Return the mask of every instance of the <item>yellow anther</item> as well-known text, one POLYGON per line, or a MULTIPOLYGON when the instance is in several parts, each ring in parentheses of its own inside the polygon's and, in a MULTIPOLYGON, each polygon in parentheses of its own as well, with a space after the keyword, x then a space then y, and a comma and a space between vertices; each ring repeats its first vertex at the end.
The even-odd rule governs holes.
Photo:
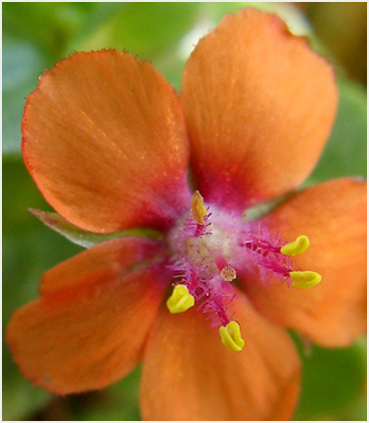
POLYGON ((221 277, 224 281, 229 282, 230 282, 237 278, 235 277, 237 276, 236 271, 233 267, 229 266, 226 266, 222 268, 220 274, 221 277))
POLYGON ((171 295, 168 299, 166 304, 171 314, 182 313, 193 307, 195 303, 195 299, 193 295, 189 293, 188 289, 185 285, 179 284, 175 286, 171 295))
POLYGON ((219 328, 219 331, 222 343, 229 348, 235 351, 240 351, 244 348, 245 343, 241 336, 240 327, 238 323, 234 321, 230 321, 227 325, 219 328))
POLYGON ((293 242, 289 243, 283 246, 280 250, 282 254, 290 256, 295 256, 303 253, 306 251, 310 244, 309 238, 305 235, 301 235, 297 237, 297 239, 293 242))
POLYGON ((312 271, 293 271, 289 273, 289 274, 293 282, 292 283, 293 286, 301 288, 310 288, 316 285, 320 282, 322 278, 320 274, 316 272, 312 271))
POLYGON ((207 213, 207 210, 205 206, 203 198, 200 193, 199 191, 195 191, 192 197, 191 206, 191 212, 192 216, 196 222, 200 225, 205 225, 205 219, 204 219, 207 213))

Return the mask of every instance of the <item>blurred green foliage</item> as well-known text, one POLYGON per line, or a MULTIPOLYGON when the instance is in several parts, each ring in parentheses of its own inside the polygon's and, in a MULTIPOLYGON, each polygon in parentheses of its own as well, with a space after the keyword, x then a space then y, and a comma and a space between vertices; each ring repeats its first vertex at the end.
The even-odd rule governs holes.
MULTIPOLYGON (((199 37, 215 26, 224 14, 234 12, 243 7, 245 3, 77 3, 78 2, 30 3, 3 3, 3 254, 3 326, 7 325, 12 311, 36 297, 39 281, 43 272, 59 262, 79 252, 80 248, 46 227, 27 211, 28 207, 50 210, 28 174, 23 164, 20 149, 21 138, 20 127, 26 97, 37 86, 37 78, 44 70, 74 51, 107 48, 127 50, 143 59, 150 60, 179 90, 183 66, 192 46, 199 37)), ((21 376, 4 344, 3 349, 3 420, 136 420, 140 418, 138 400, 139 368, 123 381, 101 392, 63 398, 57 398, 33 386, 21 376)), ((313 346, 310 354, 303 354, 304 369, 301 401, 295 417, 300 420, 322 419, 327 420, 366 420, 366 341, 360 340, 350 348, 327 350, 313 346)), ((318 165, 307 182, 312 183, 343 176, 366 177, 366 88, 344 77, 344 67, 339 80, 340 101, 337 119, 326 149, 318 165)), ((293 5, 261 3, 261 7, 278 11, 303 32, 309 27, 303 16, 293 5)))
MULTIPOLYGON (((300 405, 296 412, 295 417, 300 420, 312 420, 318 418, 322 420, 345 420, 348 415, 344 413, 353 404, 360 406, 360 400, 365 400, 365 392, 363 389, 366 383, 366 372, 362 370, 366 369, 366 345, 364 340, 360 340, 349 348, 325 349, 314 345, 309 352, 303 355, 303 371, 302 390, 300 400, 300 405)), ((352 414, 350 420, 366 420, 366 414, 360 414, 362 410, 359 408, 355 416, 351 410, 352 414)))

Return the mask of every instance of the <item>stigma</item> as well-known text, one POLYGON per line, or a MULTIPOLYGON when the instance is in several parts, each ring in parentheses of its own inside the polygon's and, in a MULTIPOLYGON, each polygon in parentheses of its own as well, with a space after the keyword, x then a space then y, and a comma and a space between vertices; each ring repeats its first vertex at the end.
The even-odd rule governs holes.
POLYGON ((321 281, 321 274, 310 270, 295 269, 293 257, 304 253, 310 247, 310 241, 307 235, 300 235, 294 241, 284 242, 278 234, 271 234, 268 228, 258 223, 245 220, 242 216, 230 213, 215 206, 207 206, 198 190, 193 194, 189 212, 185 214, 168 236, 168 240, 172 255, 172 260, 168 267, 173 271, 173 290, 166 303, 168 309, 171 314, 182 313, 194 308, 194 312, 203 312, 208 319, 210 327, 219 332, 220 340, 224 346, 234 351, 241 352, 245 344, 241 334, 242 329, 234 318, 232 304, 236 297, 234 286, 237 282, 238 274, 254 274, 255 268, 260 278, 266 285, 274 278, 294 289, 311 288, 321 281))

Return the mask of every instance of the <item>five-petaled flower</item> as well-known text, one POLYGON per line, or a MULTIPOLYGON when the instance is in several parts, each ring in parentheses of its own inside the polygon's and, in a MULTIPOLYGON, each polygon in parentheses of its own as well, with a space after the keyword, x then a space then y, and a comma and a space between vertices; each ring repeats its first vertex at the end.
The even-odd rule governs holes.
POLYGON ((216 29, 199 41, 184 70, 182 87, 179 95, 151 65, 123 52, 107 51, 74 54, 43 74, 37 88, 27 101, 22 128, 23 138, 22 150, 26 166, 46 200, 67 221, 85 231, 104 234, 135 228, 151 228, 158 232, 156 237, 126 236, 100 243, 46 272, 40 288, 41 298, 15 312, 7 331, 7 342, 24 376, 49 391, 64 394, 103 388, 123 377, 143 361, 140 395, 143 418, 157 420, 275 420, 291 418, 298 398, 300 379, 300 359, 286 328, 293 329, 323 346, 346 346, 366 331, 366 185, 362 181, 347 178, 297 190, 313 169, 329 135, 336 114, 337 94, 332 67, 321 57, 311 51, 305 39, 293 36, 278 17, 250 9, 224 18, 216 29), (247 212, 252 206, 289 194, 269 213, 251 218, 247 212))

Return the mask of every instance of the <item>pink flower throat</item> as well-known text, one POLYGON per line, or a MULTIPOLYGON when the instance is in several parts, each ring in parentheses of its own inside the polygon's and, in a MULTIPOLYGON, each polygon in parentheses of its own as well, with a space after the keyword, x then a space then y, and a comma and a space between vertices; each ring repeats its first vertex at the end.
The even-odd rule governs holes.
POLYGON ((214 206, 206 208, 200 195, 195 193, 190 213, 186 213, 170 233, 168 238, 170 247, 172 251, 172 259, 169 267, 173 271, 174 281, 173 285, 184 285, 194 300, 198 310, 202 310, 209 318, 212 327, 217 328, 228 325, 232 318, 232 303, 235 296, 235 291, 232 285, 237 281, 237 275, 245 275, 257 267, 261 280, 265 283, 274 278, 291 285, 290 272, 294 270, 291 256, 281 253, 281 248, 284 244, 279 235, 271 235, 267 227, 248 221, 238 215, 220 209, 214 206), (196 206, 202 207, 199 214, 196 206))

